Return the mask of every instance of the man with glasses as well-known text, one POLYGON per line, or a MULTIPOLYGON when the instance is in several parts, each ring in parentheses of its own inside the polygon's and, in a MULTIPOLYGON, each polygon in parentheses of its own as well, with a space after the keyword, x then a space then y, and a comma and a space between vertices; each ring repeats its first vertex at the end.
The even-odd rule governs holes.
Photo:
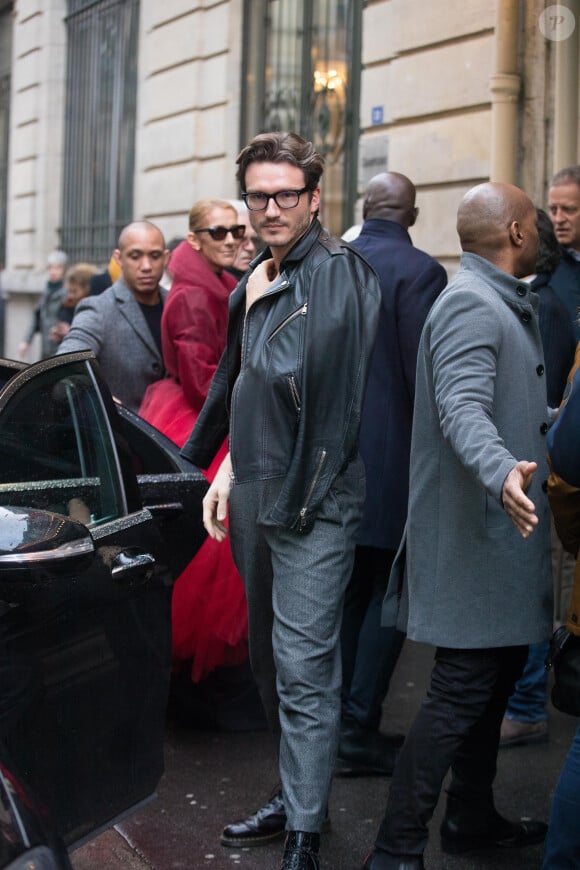
POLYGON ((325 819, 339 731, 341 674, 339 638, 343 598, 352 567, 355 537, 364 498, 364 470, 356 448, 364 388, 377 325, 380 291, 375 274, 361 256, 323 229, 318 220, 323 159, 310 144, 291 132, 259 134, 239 153, 237 175, 255 232, 268 247, 231 295, 227 347, 184 455, 202 467, 207 467, 229 429, 230 450, 204 500, 204 523, 212 539, 225 540, 228 510, 233 555, 245 583, 249 611, 251 663, 272 732, 279 736, 280 793, 252 817, 225 828, 221 843, 231 846, 257 845, 288 830, 282 870, 318 870, 319 833, 325 819))

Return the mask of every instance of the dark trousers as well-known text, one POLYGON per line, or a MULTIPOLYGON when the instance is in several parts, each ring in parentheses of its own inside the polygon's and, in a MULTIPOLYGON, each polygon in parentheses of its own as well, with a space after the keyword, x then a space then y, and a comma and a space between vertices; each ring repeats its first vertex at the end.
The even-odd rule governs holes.
POLYGON ((430 686, 399 755, 390 788, 386 812, 376 840, 378 848, 394 854, 421 854, 428 842, 428 825, 437 803, 445 776, 451 767, 453 777, 447 794, 460 800, 464 807, 493 808, 492 786, 495 776, 501 723, 508 699, 523 669, 527 656, 527 646, 467 650, 437 647, 430 686))
POLYGON ((357 546, 352 574, 346 592, 341 633, 341 647, 343 672, 342 695, 342 714, 353 718, 361 725, 375 730, 379 728, 383 703, 388 691, 392 674, 400 654, 405 635, 393 627, 381 627, 381 611, 390 571, 395 554, 394 550, 364 546, 357 546))

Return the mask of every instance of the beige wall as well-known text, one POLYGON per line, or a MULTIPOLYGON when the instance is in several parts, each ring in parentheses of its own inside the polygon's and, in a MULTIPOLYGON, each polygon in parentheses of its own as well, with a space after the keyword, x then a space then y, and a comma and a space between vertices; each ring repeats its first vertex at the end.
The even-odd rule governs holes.
MULTIPOLYGON (((209 195, 236 197, 235 159, 238 149, 242 34, 242 0, 164 0, 140 0, 140 21, 134 217, 146 217, 159 224, 168 239, 187 233, 187 213, 195 200, 209 195)), ((57 246, 62 182, 63 116, 66 54, 65 37, 66 0, 16 0, 14 16, 14 46, 8 216, 7 267, 1 275, 2 293, 7 298, 5 354, 14 358, 46 278, 44 266, 48 252, 57 246)), ((29 359, 37 358, 38 343, 30 350, 29 359)))
POLYGON ((238 194, 235 179, 235 158, 238 152, 241 63, 242 0, 227 2, 192 2, 188 0, 172 0, 162 3, 142 1, 139 67, 137 153, 135 211, 160 225, 168 239, 187 233, 187 214, 194 201, 207 196, 234 197, 238 194))
POLYGON ((14 19, 7 229, 7 267, 2 276, 2 292, 8 298, 5 354, 16 357, 17 346, 27 327, 36 298, 45 280, 43 269, 47 254, 57 246, 62 170, 63 94, 65 57, 64 44, 64 0, 21 0, 15 4, 14 19))
MULTIPOLYGON (((451 273, 457 267, 459 248, 454 227, 457 206, 466 189, 490 177, 494 110, 489 86, 497 67, 496 44, 499 9, 509 8, 508 0, 371 0, 364 5, 360 117, 361 151, 375 140, 380 155, 388 152, 388 168, 405 173, 417 184, 420 215, 412 233, 415 243, 441 260, 451 273), (382 107, 383 121, 374 125, 372 111, 382 107)), ((140 0, 139 74, 134 215, 156 221, 169 238, 186 234, 188 210, 195 200, 208 195, 237 196, 234 161, 238 149, 242 39, 242 0, 140 0)), ((37 292, 44 282, 43 266, 48 252, 57 244, 60 209, 65 52, 64 29, 65 0, 15 0, 12 124, 8 219, 8 267, 0 280, 10 299, 7 315, 7 353, 14 356, 37 292)), ((513 1, 517 10, 519 39, 517 61, 521 84, 516 121, 516 180, 540 206, 545 203, 547 180, 553 171, 556 45, 542 35, 537 22, 545 0, 513 1)), ((578 12, 580 0, 564 0, 578 12)))
MULTIPOLYGON (((419 0, 377 0, 368 4, 363 17, 363 65, 361 111, 362 142, 374 136, 388 136, 389 169, 407 174, 417 185, 420 216, 412 234, 415 243, 442 261, 451 273, 456 268, 459 250, 455 229, 456 208, 467 188, 490 178, 493 128, 490 83, 495 70, 498 2, 491 0, 435 0, 427 4, 419 0), (383 124, 373 126, 371 111, 375 106, 383 106, 383 124)), ((516 175, 512 180, 524 187, 539 205, 544 201, 551 137, 549 113, 553 63, 553 46, 539 33, 538 18, 545 5, 541 0, 527 0, 526 4, 516 3, 520 33, 516 54, 520 58, 518 68, 522 81, 514 137, 517 144, 516 175)), ((499 15, 499 26, 506 24, 499 15)))
POLYGON ((8 269, 27 270, 41 267, 49 251, 56 246, 58 239, 56 231, 59 216, 62 164, 63 96, 65 57, 64 0, 23 0, 15 4, 15 19, 13 49, 8 225, 8 269))

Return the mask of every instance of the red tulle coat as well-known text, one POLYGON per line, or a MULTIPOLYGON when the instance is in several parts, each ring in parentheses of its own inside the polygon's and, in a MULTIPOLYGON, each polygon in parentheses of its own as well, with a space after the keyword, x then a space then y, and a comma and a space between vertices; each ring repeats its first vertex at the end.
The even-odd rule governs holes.
MULTIPOLYGON (((149 386, 138 413, 181 447, 188 438, 207 395, 210 383, 226 343, 229 296, 237 280, 227 272, 216 274, 202 255, 185 240, 174 250, 169 267, 174 281, 164 306, 161 325, 163 355, 167 376, 149 386)), ((247 657, 248 620, 246 602, 242 581, 234 565, 228 540, 220 544, 208 537, 196 555, 175 582, 172 601, 173 660, 175 668, 182 667, 184 662, 192 661, 192 679, 197 682, 220 665, 242 663, 247 657)), ((225 442, 209 469, 203 471, 211 483, 227 451, 225 442)))

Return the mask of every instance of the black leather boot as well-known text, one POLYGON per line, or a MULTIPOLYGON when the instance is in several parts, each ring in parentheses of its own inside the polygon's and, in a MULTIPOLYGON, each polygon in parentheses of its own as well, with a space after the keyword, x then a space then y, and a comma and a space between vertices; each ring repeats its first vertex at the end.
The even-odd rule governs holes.
POLYGON ((446 813, 440 829, 442 851, 448 854, 455 854, 487 848, 518 848, 543 843, 548 827, 544 822, 530 819, 524 819, 513 822, 501 816, 494 807, 480 807, 471 805, 448 795, 446 813))
POLYGON ((319 834, 299 831, 289 831, 286 839, 283 862, 281 866, 281 870, 320 870, 320 866, 318 857, 319 843, 320 839, 319 834))
MULTIPOLYGON (((277 789, 271 796, 267 803, 247 818, 230 824, 223 829, 220 841, 222 845, 235 848, 246 846, 253 847, 266 844, 286 833, 286 824, 287 818, 281 790, 277 789)), ((330 820, 327 813, 322 825, 322 832, 330 831, 330 820)))
POLYGON ((222 845, 230 847, 253 846, 262 845, 285 834, 286 819, 286 813, 282 797, 281 791, 276 791, 267 803, 246 819, 229 824, 224 828, 220 841, 222 845))

